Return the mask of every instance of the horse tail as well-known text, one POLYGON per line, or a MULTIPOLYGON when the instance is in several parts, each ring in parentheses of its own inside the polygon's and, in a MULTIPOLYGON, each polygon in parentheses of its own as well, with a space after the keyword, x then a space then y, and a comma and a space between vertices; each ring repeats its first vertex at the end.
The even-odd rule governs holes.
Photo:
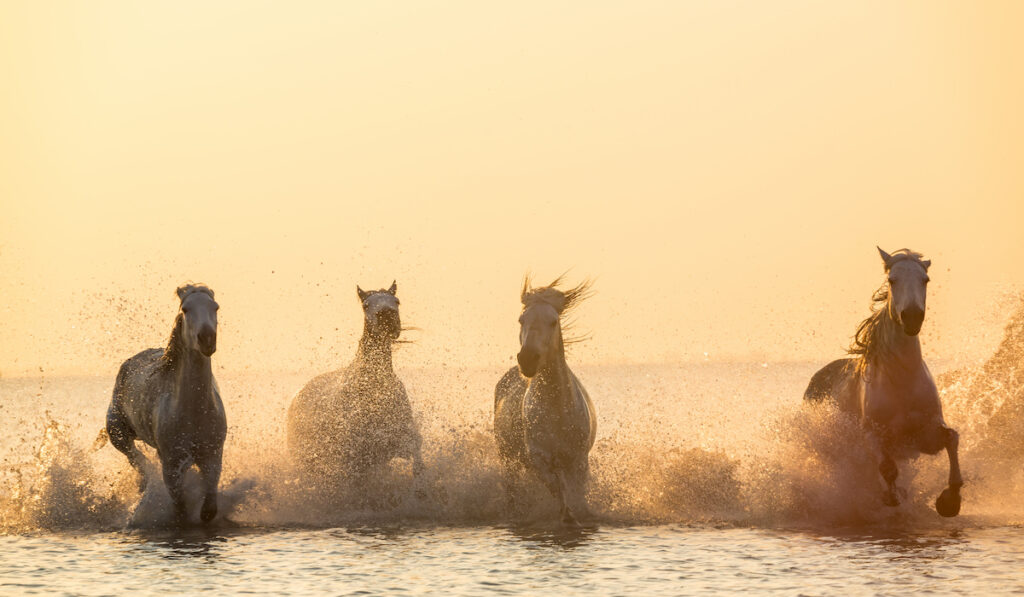
POLYGON ((109 440, 109 436, 106 428, 104 426, 100 431, 97 437, 94 441, 90 449, 90 453, 95 452, 99 450, 105 446, 109 440))

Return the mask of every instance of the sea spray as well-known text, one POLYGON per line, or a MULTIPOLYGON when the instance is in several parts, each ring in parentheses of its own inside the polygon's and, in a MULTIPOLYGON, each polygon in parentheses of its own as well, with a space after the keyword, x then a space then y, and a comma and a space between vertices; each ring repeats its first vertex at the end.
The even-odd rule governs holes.
MULTIPOLYGON (((931 507, 949 472, 944 452, 900 463, 899 484, 905 494, 901 507, 883 507, 876 458, 857 421, 826 404, 806 405, 799 399, 816 363, 651 365, 580 367, 580 376, 591 390, 599 413, 598 440, 592 453, 588 498, 594 523, 624 525, 674 522, 779 527, 865 528, 939 528, 1018 523, 1024 520, 1022 456, 1024 452, 1024 303, 1011 320, 1000 348, 985 363, 938 376, 946 418, 960 433, 965 478, 963 515, 955 520, 941 519, 931 507)), ((502 371, 445 369, 402 371, 423 433, 425 469, 421 492, 415 491, 409 461, 397 459, 367 479, 324 487, 300 476, 283 443, 283 415, 291 393, 303 384, 307 374, 220 376, 230 425, 221 489, 222 524, 331 527, 370 524, 543 524, 557 519, 554 501, 538 481, 525 483, 527 510, 518 521, 509 514, 490 425, 493 385, 502 371)), ((89 449, 101 426, 108 380, 87 378, 35 380, 1 379, 7 413, 17 424, 2 446, 6 459, 0 496, 0 530, 6 533, 69 529, 103 530, 167 524, 166 491, 158 474, 151 475, 144 494, 123 457, 109 446, 92 453, 89 449)), ((198 481, 189 475, 189 507, 199 508, 198 481)))

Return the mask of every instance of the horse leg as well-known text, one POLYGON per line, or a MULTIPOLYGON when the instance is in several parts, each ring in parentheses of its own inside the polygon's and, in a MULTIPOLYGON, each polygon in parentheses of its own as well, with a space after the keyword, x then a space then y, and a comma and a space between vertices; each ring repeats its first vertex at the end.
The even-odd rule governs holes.
POLYGON ((567 526, 574 526, 578 525, 569 508, 566 497, 566 483, 563 471, 554 466, 553 458, 543 453, 531 452, 533 467, 539 477, 558 502, 560 506, 560 514, 562 523, 567 526))
POLYGON ((517 464, 510 459, 502 458, 502 477, 506 501, 506 505, 509 512, 514 516, 519 516, 521 507, 518 498, 519 486, 518 488, 519 472, 517 464))
POLYGON ((945 446, 949 460, 949 485, 936 500, 935 506, 938 513, 944 517, 954 517, 959 514, 961 503, 960 489, 963 485, 958 458, 958 433, 951 428, 943 427, 945 435, 945 446))
POLYGON ((412 460, 412 467, 414 490, 416 497, 421 500, 426 499, 427 495, 423 487, 424 479, 423 475, 425 468, 422 457, 421 448, 422 442, 421 437, 414 427, 409 430, 408 438, 405 445, 406 456, 412 460))
POLYGON ((106 427, 108 436, 112 445, 127 457, 129 463, 138 474, 138 489, 141 494, 145 490, 147 483, 147 458, 135 447, 135 434, 123 418, 114 413, 108 412, 106 427))
POLYGON ((879 471, 887 486, 886 492, 883 497, 883 503, 887 506, 894 507, 899 505, 900 501, 897 495, 896 490, 895 482, 898 475, 898 467, 887 451, 883 451, 882 456, 882 460, 879 466, 879 471))
POLYGON ((187 520, 187 508, 183 483, 184 475, 190 464, 186 456, 176 454, 162 460, 162 470, 164 482, 172 501, 174 510, 175 522, 180 525, 184 524, 187 520))
POLYGON ((200 517, 203 522, 207 523, 211 521, 216 517, 218 509, 217 501, 218 495, 218 487, 222 465, 222 460, 220 452, 206 459, 198 465, 202 481, 204 492, 204 500, 201 508, 200 517))
POLYGON ((577 519, 590 517, 590 512, 585 495, 586 487, 589 475, 589 461, 585 459, 571 470, 568 476, 567 484, 569 491, 568 496, 571 509, 577 519))
POLYGON ((565 471, 559 470, 555 472, 560 490, 559 493, 562 504, 561 515, 561 521, 564 526, 569 527, 578 527, 580 526, 570 507, 570 502, 574 496, 571 485, 567 480, 565 471))

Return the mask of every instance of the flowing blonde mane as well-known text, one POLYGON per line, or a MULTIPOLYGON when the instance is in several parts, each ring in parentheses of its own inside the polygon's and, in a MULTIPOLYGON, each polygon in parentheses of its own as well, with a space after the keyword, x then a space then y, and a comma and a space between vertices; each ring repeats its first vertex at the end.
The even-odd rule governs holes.
POLYGON ((525 276, 521 296, 521 300, 523 307, 523 311, 538 303, 547 304, 556 310, 560 317, 563 336, 563 344, 569 344, 586 340, 587 336, 566 337, 565 333, 573 329, 575 321, 563 317, 571 314, 575 307, 588 298, 593 295, 593 281, 586 279, 576 286, 565 290, 558 289, 564 278, 564 274, 545 286, 532 287, 530 275, 525 276))

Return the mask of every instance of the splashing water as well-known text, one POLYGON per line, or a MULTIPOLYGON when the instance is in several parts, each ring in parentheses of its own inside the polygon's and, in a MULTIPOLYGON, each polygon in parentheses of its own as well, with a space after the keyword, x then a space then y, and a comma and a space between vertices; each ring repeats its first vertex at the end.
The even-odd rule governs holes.
MULTIPOLYGON (((1021 463, 1024 449, 1024 303, 1007 326, 1005 338, 993 356, 981 366, 948 372, 938 378, 948 422, 961 432, 962 461, 966 478, 964 512, 959 519, 942 520, 931 507, 943 485, 948 465, 944 453, 901 464, 900 480, 907 496, 900 508, 883 507, 877 466, 856 423, 827 405, 805 406, 799 398, 817 363, 705 363, 675 366, 662 365, 579 367, 579 373, 594 397, 599 413, 599 439, 591 455, 592 475, 588 496, 596 521, 617 524, 688 522, 775 527, 835 527, 936 528, 960 525, 1019 524, 1024 517, 1018 496, 1024 487, 1021 463)), ((304 383, 307 374, 241 377, 219 374, 230 423, 220 501, 224 524, 321 527, 371 523, 501 524, 509 520, 490 423, 494 384, 502 371, 442 369, 401 371, 424 435, 424 493, 414 492, 409 462, 398 460, 372 478, 324 487, 300 478, 284 447, 284 414, 292 393, 304 383)), ((170 520, 169 500, 156 470, 140 497, 136 480, 123 457, 109 446, 92 451, 92 439, 101 427, 112 380, 104 378, 0 379, 7 417, 18 422, 4 447, 6 455, 0 498, 0 533, 66 529, 112 529, 163 525, 170 520)), ((555 519, 556 507, 540 483, 528 485, 526 520, 539 524, 555 519)), ((187 482, 191 507, 200 504, 198 480, 193 474, 187 482)))

